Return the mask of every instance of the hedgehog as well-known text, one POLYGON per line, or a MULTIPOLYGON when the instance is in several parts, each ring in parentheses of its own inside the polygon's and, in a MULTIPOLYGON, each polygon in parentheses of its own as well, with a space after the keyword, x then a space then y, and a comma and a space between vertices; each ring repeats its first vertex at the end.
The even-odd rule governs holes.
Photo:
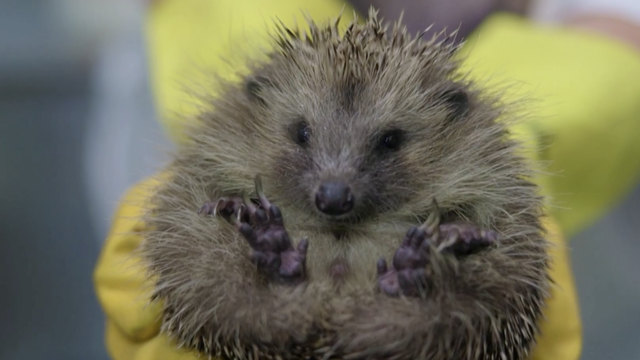
POLYGON ((164 170, 167 176, 152 195, 140 251, 153 286, 151 300, 162 303, 162 331, 179 346, 219 359, 511 359, 526 359, 532 352, 550 286, 548 244, 543 224, 543 200, 533 179, 533 167, 510 132, 508 108, 499 97, 479 87, 460 70, 459 47, 443 32, 426 40, 409 34, 398 20, 388 27, 372 8, 364 22, 356 18, 341 31, 338 18, 323 24, 308 20, 308 32, 279 24, 272 36, 274 47, 238 81, 221 82, 221 92, 207 101, 206 106, 186 128, 184 141, 164 170))

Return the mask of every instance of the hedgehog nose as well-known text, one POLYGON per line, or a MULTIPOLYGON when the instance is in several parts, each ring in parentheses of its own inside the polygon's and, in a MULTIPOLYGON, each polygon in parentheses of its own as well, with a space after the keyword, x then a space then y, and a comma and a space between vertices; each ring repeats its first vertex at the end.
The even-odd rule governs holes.
POLYGON ((338 182, 326 182, 320 186, 316 194, 316 206, 323 213, 334 216, 342 215, 347 213, 353 209, 355 200, 350 188, 346 184, 338 182))

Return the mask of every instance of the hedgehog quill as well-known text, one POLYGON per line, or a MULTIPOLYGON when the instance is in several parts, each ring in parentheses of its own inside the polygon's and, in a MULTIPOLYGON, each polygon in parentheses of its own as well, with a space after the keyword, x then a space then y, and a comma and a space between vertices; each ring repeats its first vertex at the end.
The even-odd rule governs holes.
POLYGON ((188 141, 180 147, 166 170, 172 175, 156 192, 146 220, 152 230, 145 232, 142 253, 154 282, 152 299, 163 302, 163 331, 181 345, 221 359, 511 359, 526 359, 535 343, 540 318, 549 289, 547 242, 541 222, 543 203, 533 182, 529 164, 517 152, 518 144, 509 138, 499 101, 487 95, 457 73, 456 46, 436 37, 428 41, 410 35, 397 23, 389 31, 372 8, 364 25, 355 21, 340 35, 337 21, 322 27, 309 20, 309 35, 282 27, 274 38, 276 48, 240 82, 231 82, 187 131, 188 141))

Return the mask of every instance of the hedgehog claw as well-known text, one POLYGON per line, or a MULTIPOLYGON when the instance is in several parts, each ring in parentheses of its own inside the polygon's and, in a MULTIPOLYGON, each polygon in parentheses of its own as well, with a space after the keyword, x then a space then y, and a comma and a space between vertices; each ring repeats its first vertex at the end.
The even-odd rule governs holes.
POLYGON ((224 218, 229 220, 234 215, 238 212, 238 210, 242 205, 242 200, 238 197, 222 197, 217 200, 205 202, 200 208, 197 213, 200 215, 206 215, 221 216, 224 218))
POLYGON ((255 178, 255 190, 261 204, 263 208, 267 211, 269 211, 272 206, 272 205, 268 200, 264 193, 264 191, 261 176, 258 174, 255 178))
POLYGON ((211 202, 205 202, 200 208, 197 213, 199 215, 211 215, 215 214, 216 210, 217 207, 215 203, 211 202))
POLYGON ((432 205, 434 209, 427 219, 421 227, 425 229, 428 234, 434 234, 437 238, 438 234, 441 217, 441 213, 437 202, 435 198, 432 201, 432 205))
POLYGON ((242 222, 242 220, 245 216, 246 215, 245 210, 246 212, 246 207, 243 203, 242 205, 238 206, 235 213, 234 222, 237 225, 235 226, 240 226, 242 222))

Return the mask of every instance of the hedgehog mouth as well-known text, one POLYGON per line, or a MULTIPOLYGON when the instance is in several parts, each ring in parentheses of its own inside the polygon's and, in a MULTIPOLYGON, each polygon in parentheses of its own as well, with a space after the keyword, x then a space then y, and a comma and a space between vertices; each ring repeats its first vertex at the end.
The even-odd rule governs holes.
POLYGON ((348 213, 337 215, 329 215, 322 212, 317 209, 311 210, 318 218, 331 228, 339 229, 353 225, 363 224, 364 223, 374 221, 383 217, 386 212, 390 211, 390 209, 382 209, 357 205, 353 210, 348 213))
POLYGON ((356 213, 351 213, 339 215, 328 215, 323 213, 319 211, 316 211, 319 217, 327 222, 327 223, 332 224, 340 225, 358 223, 364 221, 366 218, 356 213))

